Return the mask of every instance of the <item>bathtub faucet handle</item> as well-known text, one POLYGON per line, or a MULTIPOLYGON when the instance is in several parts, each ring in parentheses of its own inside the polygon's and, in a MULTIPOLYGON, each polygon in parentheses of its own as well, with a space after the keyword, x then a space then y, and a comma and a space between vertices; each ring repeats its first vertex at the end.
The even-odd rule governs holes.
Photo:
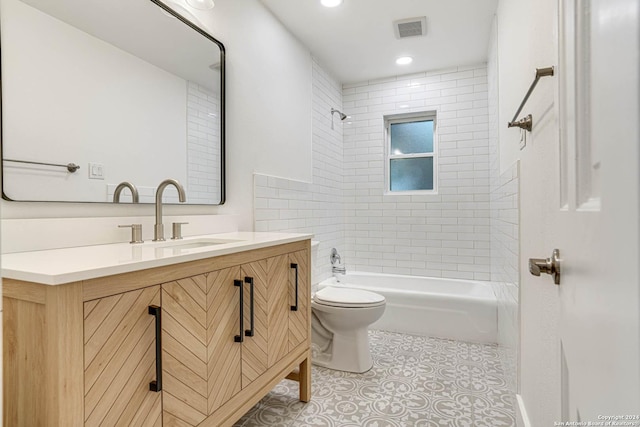
POLYGON ((341 258, 336 248, 332 248, 331 250, 330 257, 330 261, 333 267, 336 263, 341 263, 341 258))
POLYGON ((338 253, 336 248, 332 248, 331 251, 330 255, 330 259, 332 267, 332 272, 334 275, 337 274, 342 274, 342 275, 346 274, 346 268, 344 264, 342 264, 341 258, 339 254, 338 253))

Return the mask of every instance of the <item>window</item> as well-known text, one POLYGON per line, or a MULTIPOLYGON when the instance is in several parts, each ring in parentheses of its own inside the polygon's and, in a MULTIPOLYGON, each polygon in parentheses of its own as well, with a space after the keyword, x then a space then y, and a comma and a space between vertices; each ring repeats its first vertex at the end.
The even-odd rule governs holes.
POLYGON ((408 192, 436 193, 436 172, 437 168, 436 149, 436 112, 430 112, 416 115, 389 116, 385 118, 387 143, 386 180, 386 191, 396 193, 408 192))

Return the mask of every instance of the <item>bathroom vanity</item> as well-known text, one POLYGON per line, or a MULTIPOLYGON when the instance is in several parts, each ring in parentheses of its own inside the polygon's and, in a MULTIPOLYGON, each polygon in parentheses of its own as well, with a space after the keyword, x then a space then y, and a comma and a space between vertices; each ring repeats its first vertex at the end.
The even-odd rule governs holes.
POLYGON ((310 235, 275 233, 232 233, 166 242, 106 245, 11 254, 3 256, 3 310, 4 426, 85 426, 110 425, 137 426, 230 426, 284 378, 300 381, 300 401, 309 402, 311 389, 310 332, 310 235))

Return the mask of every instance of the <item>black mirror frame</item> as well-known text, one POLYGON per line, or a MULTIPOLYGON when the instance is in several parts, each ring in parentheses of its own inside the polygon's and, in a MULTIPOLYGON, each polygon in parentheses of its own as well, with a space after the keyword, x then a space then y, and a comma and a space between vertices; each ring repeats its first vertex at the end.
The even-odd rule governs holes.
MULTIPOLYGON (((217 45, 220 50, 220 158, 220 200, 217 204, 205 205, 190 205, 193 206, 216 206, 223 205, 226 200, 226 90, 225 65, 226 51, 223 44, 204 30, 193 23, 178 13, 160 0, 149 0, 153 3, 204 37, 217 45)), ((1 179, 4 175, 4 166, 2 144, 2 114, 0 114, 0 178, 2 181, 2 199, 7 201, 16 202, 59 203, 96 203, 113 204, 110 202, 94 202, 72 201, 51 201, 13 200, 5 194, 4 187, 4 180, 1 179)), ((0 65, 0 111, 2 111, 2 92, 1 88, 2 76, 1 71, 2 67, 0 65)))

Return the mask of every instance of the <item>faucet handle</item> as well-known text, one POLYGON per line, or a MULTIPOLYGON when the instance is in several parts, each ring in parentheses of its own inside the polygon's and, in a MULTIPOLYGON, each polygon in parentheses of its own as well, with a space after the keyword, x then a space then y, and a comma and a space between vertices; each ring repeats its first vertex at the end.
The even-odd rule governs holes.
POLYGON ((331 250, 330 257, 330 261, 333 267, 336 263, 339 264, 341 263, 341 258, 336 248, 332 248, 331 250))
POLYGON ((145 243, 142 239, 142 224, 133 224, 129 225, 118 225, 119 228, 131 228, 131 239, 130 244, 145 243))
POLYGON ((172 225, 172 240, 179 240, 183 238, 182 235, 182 231, 181 226, 183 225, 190 224, 187 222, 173 222, 172 225))

